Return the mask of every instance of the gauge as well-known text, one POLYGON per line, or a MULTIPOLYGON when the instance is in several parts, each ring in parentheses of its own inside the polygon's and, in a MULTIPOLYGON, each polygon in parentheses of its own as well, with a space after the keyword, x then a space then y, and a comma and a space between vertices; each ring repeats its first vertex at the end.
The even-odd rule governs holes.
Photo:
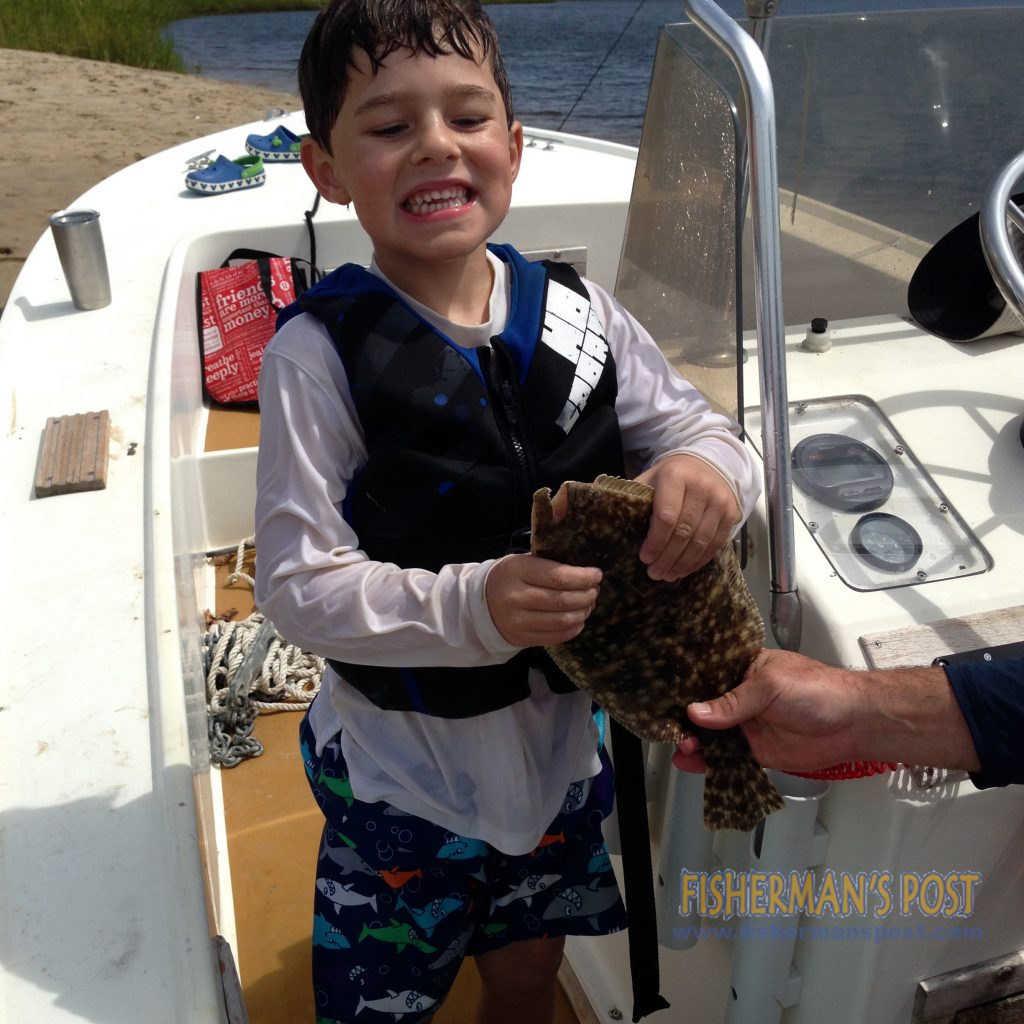
POLYGON ((892 492, 894 480, 892 471, 883 456, 866 444, 854 438, 839 434, 817 434, 800 441, 793 450, 792 459, 794 482, 804 493, 830 507, 845 512, 870 512, 884 504, 892 492))
POLYGON ((923 550, 921 538, 915 529, 903 519, 886 513, 874 512, 860 518, 853 529, 850 539, 851 546, 858 556, 869 565, 885 572, 896 573, 908 571, 919 559, 923 550))

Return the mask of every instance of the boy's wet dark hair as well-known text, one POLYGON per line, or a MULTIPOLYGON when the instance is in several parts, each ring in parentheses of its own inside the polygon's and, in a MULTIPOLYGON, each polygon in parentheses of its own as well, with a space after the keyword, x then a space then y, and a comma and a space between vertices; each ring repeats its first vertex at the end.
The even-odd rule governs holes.
POLYGON ((361 48, 369 57, 374 75, 388 54, 404 49, 434 57, 452 53, 476 61, 478 52, 488 62, 504 104, 509 126, 513 119, 511 93, 494 26, 477 0, 332 0, 318 16, 305 41, 298 65, 298 80, 308 129, 314 141, 331 153, 330 134, 346 94, 350 67, 354 67, 354 52, 361 48))

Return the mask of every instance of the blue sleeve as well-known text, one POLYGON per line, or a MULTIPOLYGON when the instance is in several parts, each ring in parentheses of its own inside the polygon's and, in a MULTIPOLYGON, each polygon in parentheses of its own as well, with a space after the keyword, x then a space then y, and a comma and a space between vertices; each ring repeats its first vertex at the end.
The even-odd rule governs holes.
POLYGON ((970 776, 978 788, 1003 786, 1014 783, 1024 783, 1024 658, 1004 661, 964 663, 945 666, 945 670, 972 737, 982 770, 970 776))

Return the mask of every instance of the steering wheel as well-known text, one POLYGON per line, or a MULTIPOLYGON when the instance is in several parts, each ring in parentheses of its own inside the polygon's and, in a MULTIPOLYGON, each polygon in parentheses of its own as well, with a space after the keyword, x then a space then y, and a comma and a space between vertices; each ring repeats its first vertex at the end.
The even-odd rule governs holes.
POLYGON ((1024 270, 1021 265, 1024 254, 1024 213, 1011 196, 1012 188, 1024 174, 1024 151, 1007 164, 998 174, 990 186, 984 200, 979 222, 982 248, 994 281, 1008 305, 1024 319, 1024 270))

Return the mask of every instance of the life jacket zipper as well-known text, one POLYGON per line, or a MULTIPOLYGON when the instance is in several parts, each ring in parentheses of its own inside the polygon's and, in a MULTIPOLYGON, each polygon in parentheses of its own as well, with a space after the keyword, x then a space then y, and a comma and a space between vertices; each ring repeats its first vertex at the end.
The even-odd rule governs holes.
POLYGON ((482 348, 478 351, 495 412, 495 420, 506 450, 512 481, 513 503, 513 523, 519 526, 510 541, 510 550, 527 550, 530 517, 532 506, 532 496, 537 487, 525 433, 525 411, 518 383, 518 370, 505 344, 496 338, 491 341, 491 350, 482 348))

